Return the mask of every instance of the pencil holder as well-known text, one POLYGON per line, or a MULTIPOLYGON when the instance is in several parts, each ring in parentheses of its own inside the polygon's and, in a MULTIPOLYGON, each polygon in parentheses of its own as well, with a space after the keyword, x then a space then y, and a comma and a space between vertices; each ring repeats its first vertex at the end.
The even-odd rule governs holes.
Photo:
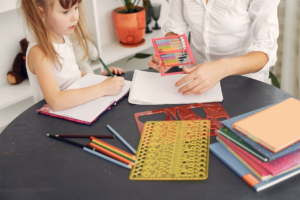
POLYGON ((160 60, 162 64, 161 63, 160 70, 161 76, 177 74, 181 74, 185 72, 184 71, 174 72, 168 72, 166 71, 175 66, 182 67, 190 67, 195 64, 194 58, 187 38, 186 34, 182 34, 184 35, 179 35, 160 38, 152 38, 153 47, 154 47, 156 54, 160 60))

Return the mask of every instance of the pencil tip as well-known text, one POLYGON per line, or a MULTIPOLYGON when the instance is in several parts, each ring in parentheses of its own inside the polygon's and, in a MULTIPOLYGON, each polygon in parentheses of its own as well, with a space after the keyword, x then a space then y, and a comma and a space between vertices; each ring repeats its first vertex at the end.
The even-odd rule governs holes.
POLYGON ((46 134, 48 136, 51 134, 46 134))

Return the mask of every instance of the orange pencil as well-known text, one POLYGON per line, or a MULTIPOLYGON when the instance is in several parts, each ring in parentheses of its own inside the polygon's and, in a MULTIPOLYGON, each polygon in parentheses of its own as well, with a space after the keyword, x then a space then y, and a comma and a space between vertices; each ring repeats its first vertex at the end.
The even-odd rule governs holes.
POLYGON ((135 162, 136 159, 132 157, 127 155, 128 154, 124 154, 124 153, 117 150, 116 149, 106 145, 95 140, 92 140, 92 144, 93 142, 94 144, 99 146, 118 155, 125 158, 125 159, 129 160, 133 162, 135 162))
POLYGON ((113 153, 113 152, 107 150, 99 146, 92 143, 89 143, 88 146, 91 147, 104 154, 122 162, 129 165, 135 165, 135 164, 128 160, 118 155, 113 153))
POLYGON ((91 136, 90 139, 98 141, 98 142, 108 146, 114 149, 116 149, 116 150, 128 155, 129 156, 134 158, 135 159, 137 158, 133 155, 120 149, 109 144, 104 142, 103 141, 91 136))

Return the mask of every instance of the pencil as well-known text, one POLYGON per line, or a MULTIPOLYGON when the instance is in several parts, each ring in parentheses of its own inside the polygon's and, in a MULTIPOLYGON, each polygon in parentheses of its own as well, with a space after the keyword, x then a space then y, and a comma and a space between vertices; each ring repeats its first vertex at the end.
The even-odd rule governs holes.
POLYGON ((107 66, 105 64, 100 57, 98 58, 99 60, 108 72, 109 73, 111 77, 115 77, 114 76, 107 66))
POLYGON ((71 144, 79 147, 83 147, 82 148, 86 146, 86 145, 81 144, 73 141, 58 137, 50 134, 46 134, 48 137, 58 140, 71 144))
POLYGON ((133 162, 135 162, 136 158, 132 157, 134 156, 128 156, 130 155, 124 154, 125 153, 119 151, 115 148, 111 147, 97 141, 93 140, 92 139, 92 143, 101 147, 118 155, 133 162))
POLYGON ((123 167, 127 169, 131 169, 132 167, 131 165, 127 165, 123 163, 109 157, 95 151, 85 147, 84 146, 83 150, 88 152, 99 157, 111 162, 123 167))
POLYGON ((79 143, 75 142, 62 138, 60 138, 50 134, 46 134, 48 137, 65 142, 79 147, 82 147, 84 151, 86 151, 92 154, 102 158, 106 160, 110 161, 125 168, 130 169, 133 167, 131 165, 127 165, 118 161, 108 157, 104 155, 94 151, 90 149, 91 148, 87 146, 79 143))
POLYGON ((124 145, 128 147, 126 148, 128 148, 135 154, 136 154, 136 150, 131 146, 117 133, 111 126, 107 125, 108 129, 118 138, 124 143, 122 144, 126 144, 124 145))
POLYGON ((113 135, 55 135, 56 137, 65 138, 90 138, 92 136, 96 138, 115 138, 115 136, 113 135))
POLYGON ((86 146, 88 146, 92 148, 94 149, 92 150, 97 150, 97 151, 110 157, 126 164, 131 165, 135 165, 135 164, 128 160, 116 154, 101 147, 95 144, 91 143, 90 143, 86 146))
POLYGON ((99 139, 94 138, 96 137, 91 137, 91 139, 96 141, 100 143, 116 150, 122 153, 124 153, 124 154, 134 158, 135 160, 136 157, 135 156, 131 154, 116 147, 104 142, 105 141, 103 141, 99 139))

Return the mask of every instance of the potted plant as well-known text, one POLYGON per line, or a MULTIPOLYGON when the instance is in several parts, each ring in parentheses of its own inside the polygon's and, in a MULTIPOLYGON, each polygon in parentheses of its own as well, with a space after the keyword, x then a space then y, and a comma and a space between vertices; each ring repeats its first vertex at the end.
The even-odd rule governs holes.
MULTIPOLYGON (((140 3, 140 0, 122 0, 124 6, 118 8, 113 11, 113 17, 115 29, 117 35, 121 45, 127 47, 134 47, 142 45, 145 41, 144 37, 146 24, 145 19, 145 8, 137 5, 140 3)), ((143 4, 144 6, 148 4, 150 4, 150 0, 143 0, 143 4)))

